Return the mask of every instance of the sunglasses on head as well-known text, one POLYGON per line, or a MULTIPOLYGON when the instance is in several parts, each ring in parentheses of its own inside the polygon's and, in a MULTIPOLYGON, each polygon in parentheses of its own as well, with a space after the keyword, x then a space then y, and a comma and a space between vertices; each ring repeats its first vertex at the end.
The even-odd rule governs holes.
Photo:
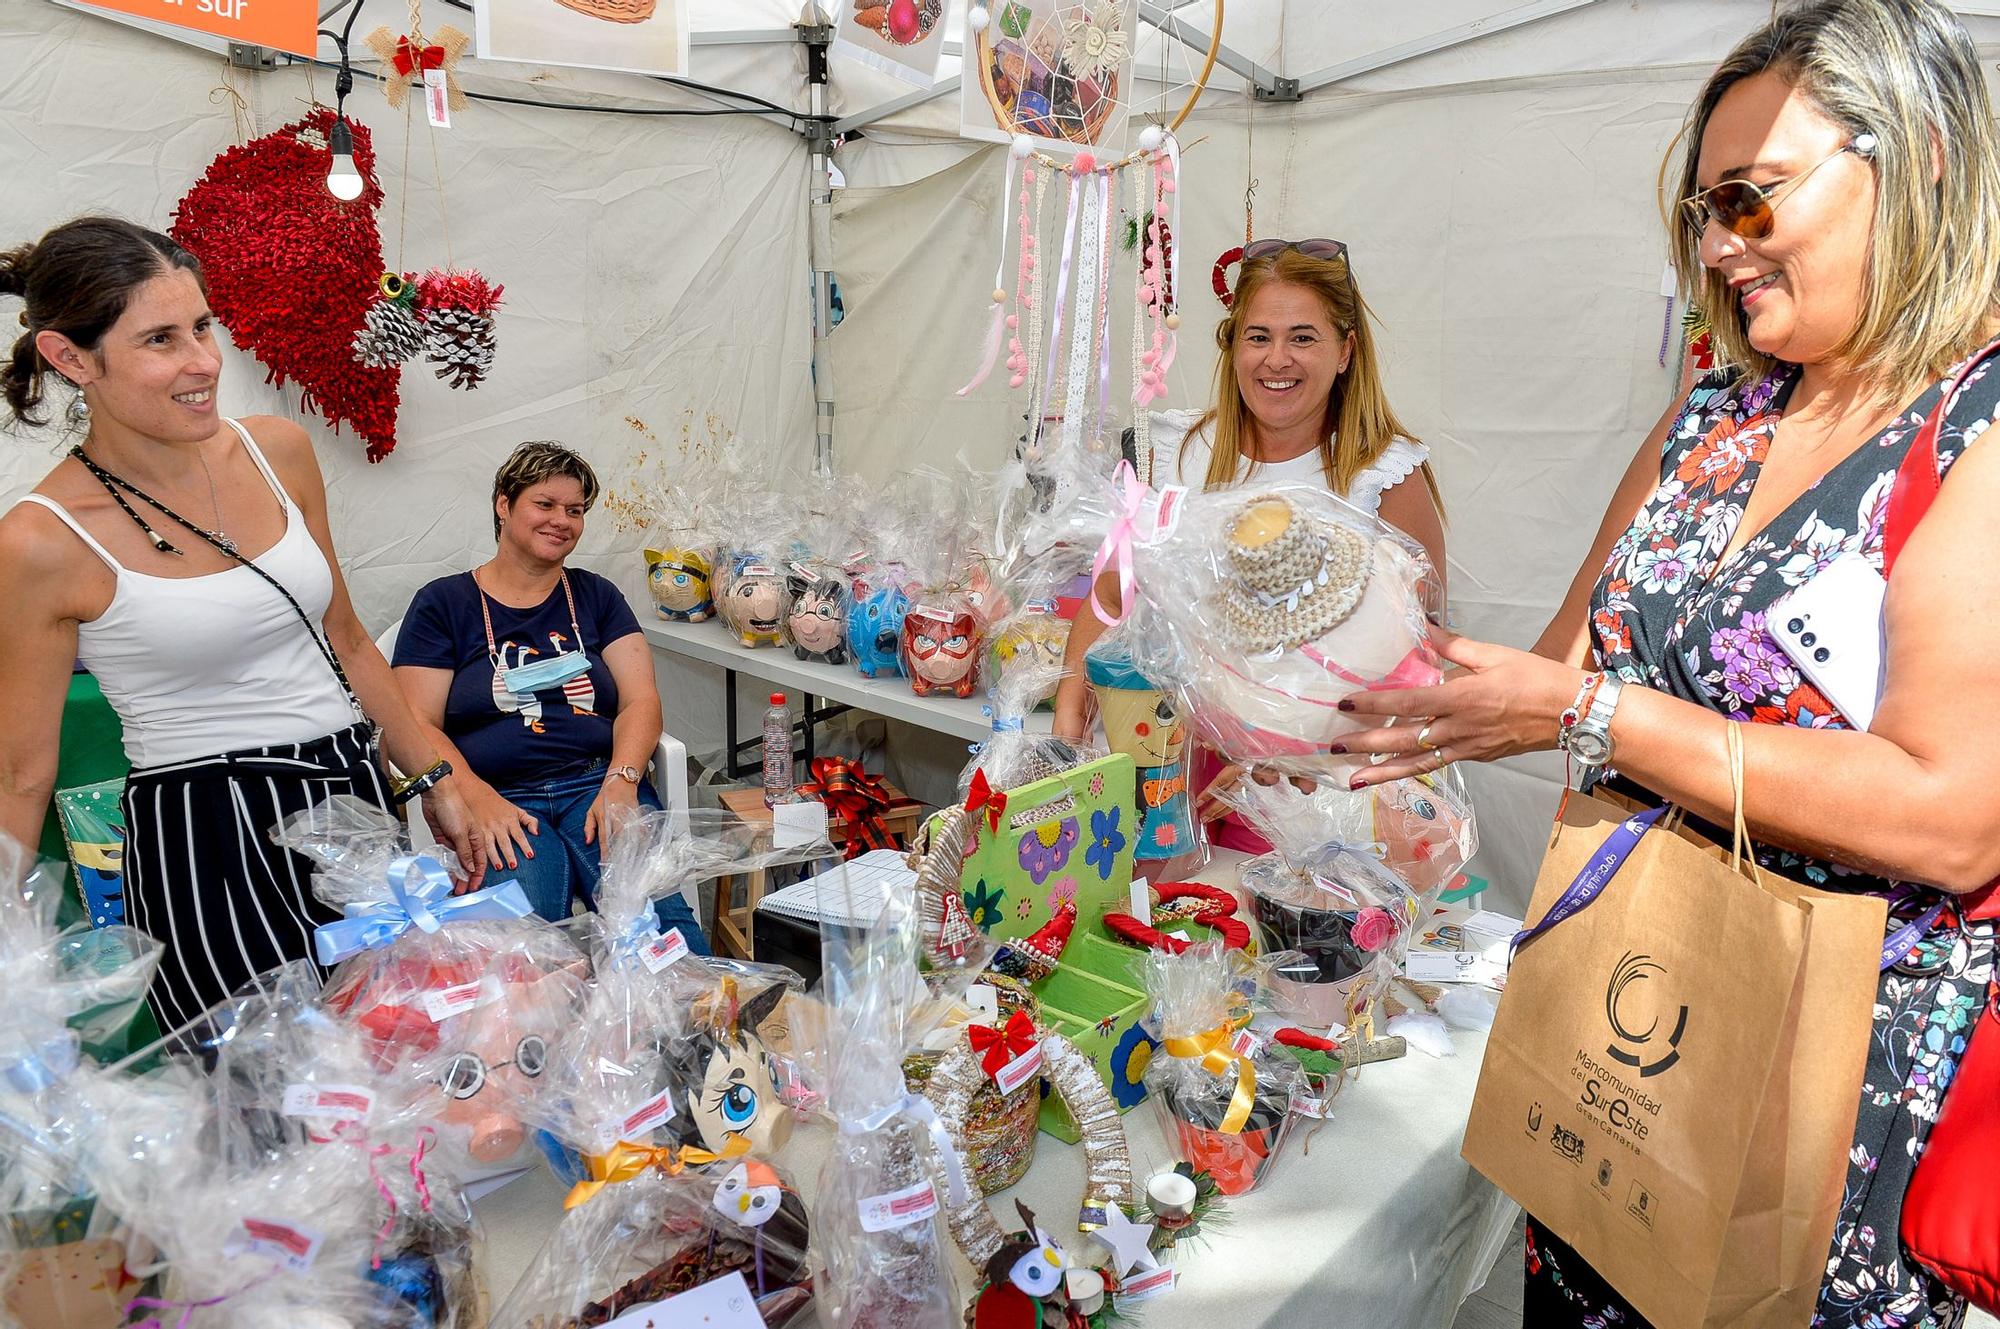
POLYGON ((1274 238, 1253 241, 1244 247, 1243 258, 1245 262, 1273 257, 1288 250, 1294 250, 1313 258, 1325 260, 1347 259, 1348 249, 1344 242, 1321 238, 1294 241, 1274 238))
POLYGON ((1873 134, 1863 133, 1792 177, 1762 185, 1740 179, 1724 180, 1681 201, 1680 206, 1699 236, 1711 222, 1734 234, 1752 240, 1768 238, 1775 226, 1775 208, 1824 164, 1850 151, 1865 159, 1873 156, 1877 140, 1873 134))

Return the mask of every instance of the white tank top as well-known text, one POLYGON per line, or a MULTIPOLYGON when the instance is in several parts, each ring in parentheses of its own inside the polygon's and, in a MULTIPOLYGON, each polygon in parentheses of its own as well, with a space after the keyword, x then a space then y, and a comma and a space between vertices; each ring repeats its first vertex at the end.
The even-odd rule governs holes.
MULTIPOLYGON (((1155 483, 1176 482, 1199 488, 1207 474, 1214 444, 1208 432, 1191 432, 1201 413, 1193 410, 1165 410, 1152 413, 1155 483)), ((1429 458, 1428 446, 1400 436, 1392 439, 1379 457, 1355 477, 1345 498, 1351 505, 1378 517, 1383 493, 1416 472, 1429 458)), ((1276 463, 1254 464, 1245 459, 1239 463, 1237 482, 1229 488, 1242 488, 1254 484, 1298 484, 1326 486, 1325 473, 1317 450, 1276 463)))
MULTIPOLYGON (((102 615, 79 625, 79 654, 123 724, 124 752, 135 769, 182 762, 247 748, 313 740, 353 724, 357 716, 307 629, 280 594, 253 571, 241 565, 198 577, 165 578, 126 569, 58 503, 37 493, 22 498, 50 510, 114 570, 114 596, 102 615)), ((320 622, 331 599, 333 581, 328 562, 246 428, 229 420, 283 507, 286 529, 278 542, 255 562, 290 592, 315 624, 320 622)))

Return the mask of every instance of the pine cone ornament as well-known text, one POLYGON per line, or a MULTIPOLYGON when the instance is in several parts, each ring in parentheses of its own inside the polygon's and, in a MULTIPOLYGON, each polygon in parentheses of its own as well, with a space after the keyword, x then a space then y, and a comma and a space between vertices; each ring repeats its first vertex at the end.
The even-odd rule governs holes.
POLYGON ((388 368, 408 362, 425 349, 425 328, 406 301, 383 297, 368 309, 363 327, 355 336, 352 346, 354 358, 367 368, 388 368))
POLYGON ((436 365, 435 375, 452 388, 475 388, 490 371, 496 346, 493 313, 505 288, 491 284, 478 272, 435 269, 418 279, 418 305, 424 325, 424 349, 427 360, 436 365))

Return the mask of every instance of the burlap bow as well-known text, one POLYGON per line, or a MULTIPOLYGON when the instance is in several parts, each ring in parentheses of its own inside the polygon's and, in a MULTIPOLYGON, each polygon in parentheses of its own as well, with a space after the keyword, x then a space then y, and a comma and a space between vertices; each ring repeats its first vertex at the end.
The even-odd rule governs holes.
POLYGON ((426 70, 441 69, 445 80, 448 106, 455 111, 464 109, 466 98, 457 80, 454 67, 470 43, 470 36, 448 24, 428 39, 421 31, 398 35, 384 25, 368 34, 364 41, 381 62, 386 98, 392 108, 401 110, 412 78, 421 79, 426 70))

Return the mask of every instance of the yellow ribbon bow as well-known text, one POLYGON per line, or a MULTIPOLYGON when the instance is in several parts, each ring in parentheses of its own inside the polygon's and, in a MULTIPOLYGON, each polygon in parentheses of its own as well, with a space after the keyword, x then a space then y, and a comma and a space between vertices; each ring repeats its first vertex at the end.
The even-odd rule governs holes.
POLYGON ((605 1153, 585 1156, 590 1179, 578 1182, 566 1196, 563 1207, 567 1210, 583 1204, 608 1185, 631 1180, 655 1168, 669 1176, 679 1175, 687 1165, 700 1165, 733 1159, 748 1153, 751 1147, 746 1136, 734 1133, 720 1153, 693 1146, 653 1146, 621 1141, 605 1153))
POLYGON ((1237 1085, 1218 1128, 1225 1134, 1238 1134, 1244 1129, 1255 1101, 1256 1075, 1252 1063, 1231 1047, 1233 1030, 1226 1024, 1200 1035, 1165 1039, 1163 1043, 1164 1050, 1176 1058, 1199 1061, 1202 1069, 1219 1077, 1228 1076, 1233 1064, 1237 1085))

